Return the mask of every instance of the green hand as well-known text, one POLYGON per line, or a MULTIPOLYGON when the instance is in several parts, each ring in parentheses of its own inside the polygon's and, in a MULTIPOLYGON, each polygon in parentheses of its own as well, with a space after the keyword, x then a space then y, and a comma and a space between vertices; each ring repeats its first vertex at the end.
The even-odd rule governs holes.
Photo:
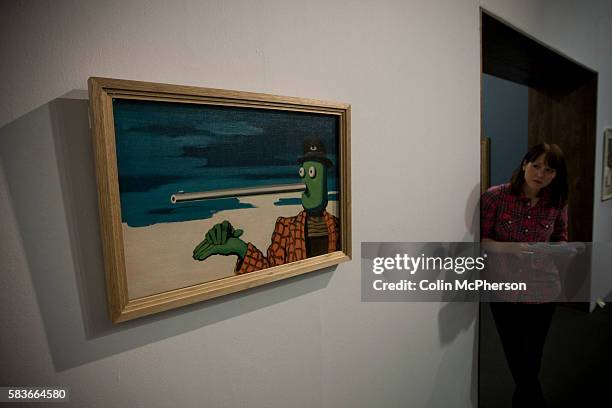
POLYGON ((239 229, 234 229, 232 225, 226 220, 213 226, 206 234, 204 240, 196 246, 193 252, 193 258, 200 261, 207 259, 209 256, 218 254, 226 256, 231 255, 237 255, 242 259, 246 253, 247 249, 247 244, 239 238, 243 234, 243 230, 239 229))

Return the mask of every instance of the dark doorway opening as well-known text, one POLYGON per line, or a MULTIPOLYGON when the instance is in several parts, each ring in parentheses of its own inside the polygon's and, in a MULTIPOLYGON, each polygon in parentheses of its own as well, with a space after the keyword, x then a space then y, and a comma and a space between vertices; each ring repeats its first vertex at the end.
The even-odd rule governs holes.
MULTIPOLYGON (((527 90, 527 146, 544 141, 558 144, 567 154, 568 172, 570 176, 569 237, 571 241, 592 242, 593 220, 595 145, 596 138, 597 73, 556 52, 482 10, 481 20, 482 74, 524 86, 527 90)), ((482 134, 491 138, 491 151, 496 149, 495 135, 482 134)), ((489 102, 483 94, 483 106, 489 102)))
MULTIPOLYGON (((482 180, 490 180, 492 185, 508 182, 512 172, 519 164, 528 147, 544 141, 558 144, 566 154, 568 168, 570 196, 569 207, 569 241, 592 242, 594 193, 597 90, 597 73, 554 50, 481 8, 481 133, 488 151, 482 152, 488 165, 483 167, 482 180)), ((576 334, 568 331, 590 330, 588 324, 579 320, 589 309, 586 303, 557 308, 545 347, 541 376, 543 386, 552 406, 571 406, 581 399, 574 400, 568 396, 572 390, 562 385, 568 382, 568 373, 581 361, 579 355, 559 355, 565 350, 572 354, 581 348, 580 341, 568 350, 568 343, 576 334), (560 368, 561 361, 568 364, 565 371, 560 368)), ((488 305, 481 303, 479 324, 479 407, 511 407, 513 383, 488 305)))

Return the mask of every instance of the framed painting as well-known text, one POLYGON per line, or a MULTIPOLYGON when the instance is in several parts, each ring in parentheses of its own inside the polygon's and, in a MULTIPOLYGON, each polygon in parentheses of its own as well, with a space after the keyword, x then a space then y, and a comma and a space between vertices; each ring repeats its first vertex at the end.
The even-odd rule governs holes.
POLYGON ((243 290, 337 264, 351 259, 350 154, 350 105, 301 98, 103 78, 89 78, 89 90, 101 227, 109 310, 112 321, 119 322, 243 290))
POLYGON ((612 198, 612 129, 606 129, 604 133, 604 147, 603 170, 602 196, 602 200, 607 200, 612 198))

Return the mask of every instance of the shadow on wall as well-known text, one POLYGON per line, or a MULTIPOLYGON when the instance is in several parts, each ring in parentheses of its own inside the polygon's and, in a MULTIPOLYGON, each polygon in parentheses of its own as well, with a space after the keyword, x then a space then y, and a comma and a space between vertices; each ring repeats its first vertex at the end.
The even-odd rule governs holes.
MULTIPOLYGON (((431 392, 424 407, 439 407, 448 406, 448 393, 444 391, 452 384, 459 384, 456 389, 466 390, 464 395, 456 395, 456 401, 471 401, 470 406, 477 406, 478 400, 478 311, 479 303, 471 301, 464 293, 451 293, 441 292, 429 297, 420 297, 408 291, 399 291, 386 295, 372 289, 372 259, 377 258, 394 258, 399 254, 424 254, 443 258, 449 256, 464 256, 474 250, 473 241, 479 237, 480 215, 480 184, 476 184, 471 191, 465 204, 464 217, 466 232, 461 242, 450 243, 446 242, 361 242, 361 280, 362 300, 374 302, 421 302, 427 299, 434 307, 438 307, 437 322, 438 343, 441 351, 440 357, 429 364, 436 367, 435 376, 432 380, 431 392)), ((428 271, 427 279, 432 280, 452 281, 456 276, 455 271, 428 271)), ((406 277, 406 270, 389 268, 381 276, 391 282, 398 282, 406 277)))
MULTIPOLYGON (((464 390, 469 393, 469 399, 474 407, 478 405, 478 348, 479 316, 478 311, 479 303, 469 302, 462 302, 458 299, 446 299, 450 301, 442 306, 438 315, 439 341, 442 346, 446 346, 437 371, 432 392, 428 401, 427 407, 439 407, 447 403, 446 397, 437 392, 436 384, 446 384, 461 381, 465 382, 464 390), (459 347, 458 341, 472 342, 471 371, 472 375, 468 376, 462 371, 463 367, 457 363, 455 347, 459 347), (461 336, 469 331, 473 327, 473 337, 461 336)), ((467 231, 463 238, 463 242, 478 241, 480 234, 480 184, 476 184, 469 195, 464 212, 464 218, 467 231)), ((460 248, 454 249, 459 252, 460 248)))
POLYGON ((61 371, 230 318, 288 300, 326 287, 332 275, 334 267, 202 303, 112 326, 107 313, 104 275, 98 219, 97 195, 92 148, 88 120, 88 103, 85 91, 72 91, 68 95, 81 99, 58 98, 27 114, 0 129, 0 158, 3 163, 11 198, 55 369, 61 371))

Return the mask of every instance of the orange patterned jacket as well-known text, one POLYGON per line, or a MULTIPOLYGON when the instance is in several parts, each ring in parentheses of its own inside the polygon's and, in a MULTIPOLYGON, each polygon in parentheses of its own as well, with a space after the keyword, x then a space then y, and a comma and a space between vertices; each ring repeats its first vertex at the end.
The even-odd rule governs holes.
MULTIPOLYGON (((236 275, 256 271, 270 267, 301 260, 307 258, 306 249, 305 234, 306 212, 302 210, 296 217, 279 217, 276 222, 270 245, 267 251, 267 256, 264 256, 262 252, 249 242, 246 254, 242 260, 238 260, 235 270, 236 275)), ((323 213, 327 227, 328 233, 328 252, 333 252, 338 250, 339 238, 339 219, 325 211, 323 213)))

